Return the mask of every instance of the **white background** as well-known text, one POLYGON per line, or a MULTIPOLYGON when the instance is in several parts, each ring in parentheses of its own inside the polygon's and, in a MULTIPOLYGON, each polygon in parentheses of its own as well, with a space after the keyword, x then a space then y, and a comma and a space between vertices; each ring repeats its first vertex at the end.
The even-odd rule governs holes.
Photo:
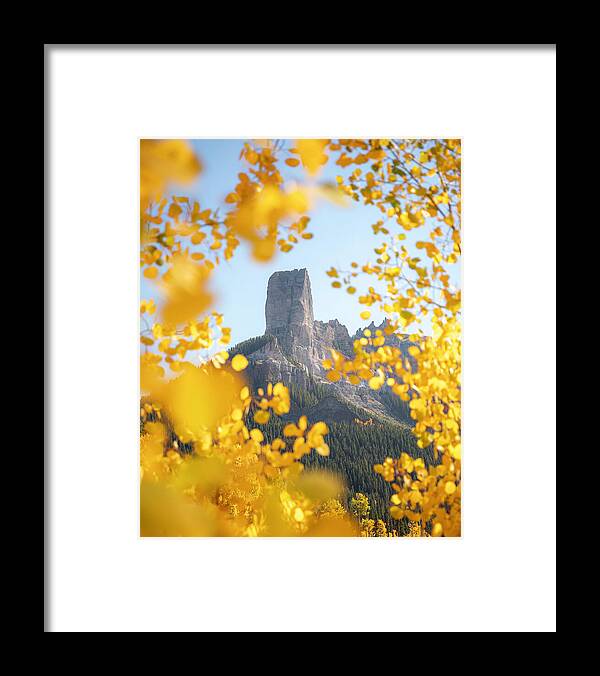
POLYGON ((47 47, 49 138, 50 428, 50 475, 49 630, 54 631, 511 631, 555 631, 555 49, 315 49, 241 50, 47 47), (142 540, 137 537, 138 351, 138 137, 383 137, 452 135, 464 138, 464 534, 461 539, 243 540, 234 539, 142 540))

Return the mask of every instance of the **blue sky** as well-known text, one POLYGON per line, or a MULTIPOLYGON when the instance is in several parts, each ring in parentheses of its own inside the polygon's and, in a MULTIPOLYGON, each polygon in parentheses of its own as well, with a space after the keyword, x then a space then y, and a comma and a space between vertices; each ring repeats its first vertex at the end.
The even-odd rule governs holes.
MULTIPOLYGON (((222 262, 213 275, 212 288, 216 297, 216 309, 224 314, 224 325, 232 328, 232 344, 263 333, 265 328, 264 308, 268 278, 274 271, 307 268, 311 279, 315 319, 326 321, 335 318, 346 325, 351 334, 368 322, 360 319, 359 313, 366 308, 358 304, 357 297, 374 279, 365 276, 357 279, 358 294, 351 296, 342 289, 331 288, 331 279, 324 272, 332 266, 348 270, 352 261, 362 263, 375 260, 374 247, 380 245, 381 237, 372 234, 371 225, 384 217, 378 209, 351 201, 346 208, 329 202, 320 201, 310 213, 311 219, 308 229, 314 236, 313 240, 302 241, 289 253, 278 252, 270 263, 259 263, 251 258, 248 247, 242 243, 231 260, 222 262)), ((247 170, 247 164, 238 158, 244 140, 193 140, 192 144, 203 164, 203 171, 193 185, 173 190, 175 194, 182 194, 200 202, 201 207, 215 209, 219 206, 223 209, 225 197, 237 183, 237 173, 247 170)), ((337 175, 346 175, 352 168, 343 170, 330 161, 317 178, 334 182, 337 175)), ((143 299, 154 298, 158 305, 159 297, 152 282, 142 277, 141 294, 143 299)), ((286 168, 282 172, 285 180, 305 180, 302 168, 286 168)), ((373 306, 372 318, 377 324, 385 317, 373 306)), ((411 233, 405 244, 412 239, 420 239, 424 235, 411 233)))

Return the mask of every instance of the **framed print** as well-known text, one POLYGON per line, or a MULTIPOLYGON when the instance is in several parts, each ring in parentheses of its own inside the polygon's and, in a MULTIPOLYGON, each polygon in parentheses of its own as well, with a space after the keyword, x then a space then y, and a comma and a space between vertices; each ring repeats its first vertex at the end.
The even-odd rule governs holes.
POLYGON ((45 91, 45 630, 52 632, 411 632, 556 631, 556 566, 556 45, 50 45, 44 47, 45 91))

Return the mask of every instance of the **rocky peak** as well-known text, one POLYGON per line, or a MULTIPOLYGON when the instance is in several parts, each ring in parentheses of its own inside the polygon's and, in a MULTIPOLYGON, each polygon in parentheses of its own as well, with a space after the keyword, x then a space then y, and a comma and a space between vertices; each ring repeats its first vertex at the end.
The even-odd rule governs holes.
MULTIPOLYGON (((265 309, 266 328, 264 337, 250 339, 241 345, 250 361, 249 375, 262 386, 268 382, 282 382, 307 391, 319 387, 327 393, 320 405, 329 420, 340 420, 349 415, 353 420, 358 411, 362 411, 359 417, 377 416, 381 419, 397 419, 397 410, 390 411, 384 395, 371 390, 365 382, 356 386, 344 381, 332 383, 326 379, 326 371, 322 365, 323 359, 330 358, 332 348, 349 357, 353 356, 353 340, 363 335, 363 328, 352 337, 345 326, 335 318, 326 322, 314 320, 310 279, 306 269, 296 269, 289 271, 279 271, 272 274, 268 281, 265 309)), ((407 350, 410 343, 404 336, 386 335, 386 342, 407 350)), ((377 327, 373 322, 367 327, 373 332, 386 326, 385 320, 377 327)))
POLYGON ((321 345, 322 358, 329 357, 329 348, 333 348, 350 357, 353 353, 352 344, 352 340, 345 325, 341 324, 336 318, 327 322, 315 321, 313 327, 313 333, 316 343, 321 345))
POLYGON ((282 329, 289 329, 295 327, 312 327, 314 319, 310 279, 306 269, 296 269, 291 271, 279 271, 272 274, 268 282, 265 310, 266 324, 266 333, 276 335, 282 329))
POLYGON ((374 336, 378 330, 382 331, 386 341, 386 344, 397 347, 402 347, 406 344, 410 344, 409 334, 401 334, 394 332, 390 334, 386 332, 386 329, 389 325, 389 320, 385 319, 377 326, 372 320, 369 325, 358 330, 354 335, 353 340, 363 336, 365 330, 369 329, 374 336))

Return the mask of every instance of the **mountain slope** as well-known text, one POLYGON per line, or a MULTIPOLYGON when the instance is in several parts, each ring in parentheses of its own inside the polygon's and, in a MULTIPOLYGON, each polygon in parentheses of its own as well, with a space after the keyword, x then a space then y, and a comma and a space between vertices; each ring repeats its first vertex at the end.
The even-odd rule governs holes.
MULTIPOLYGON (((326 379, 322 360, 330 357, 331 347, 349 357, 353 356, 353 343, 368 328, 373 333, 386 327, 384 322, 379 327, 372 323, 351 337, 345 326, 335 319, 325 322, 314 320, 311 286, 307 270, 275 272, 269 280, 265 308, 266 329, 263 335, 248 339, 230 350, 231 356, 242 352, 248 359, 249 365, 245 373, 254 389, 270 383, 283 382, 290 390, 290 413, 282 417, 272 416, 264 428, 265 438, 271 440, 281 435, 285 423, 306 414, 309 421, 323 420, 330 427, 327 441, 331 451, 330 456, 325 458, 313 453, 302 460, 306 467, 334 472, 342 476, 349 493, 342 499, 348 508, 348 499, 356 492, 367 494, 371 507, 371 518, 382 519, 390 530, 405 531, 408 524, 391 519, 389 512, 390 486, 373 471, 373 465, 382 462, 387 457, 398 457, 403 451, 414 457, 423 457, 427 464, 435 462, 431 449, 420 449, 412 432, 414 421, 410 418, 408 405, 385 388, 373 392, 365 382, 355 386, 343 381, 332 383, 326 379)), ((405 336, 386 335, 386 343, 400 348, 409 361, 415 364, 407 349, 413 344, 405 336)))
MULTIPOLYGON (((332 348, 349 357, 353 355, 353 341, 362 336, 364 328, 351 337, 346 327, 336 319, 325 322, 314 320, 311 285, 307 269, 275 272, 269 280, 265 308, 266 327, 264 336, 257 336, 235 346, 230 352, 243 354, 249 359, 248 376, 254 385, 261 386, 269 382, 281 382, 298 392, 312 393, 303 406, 298 400, 289 417, 297 418, 300 413, 330 423, 372 419, 394 425, 412 425, 407 406, 384 390, 375 392, 365 383, 355 386, 343 381, 332 383, 326 379, 322 361, 329 357, 332 348)), ((386 337, 386 342, 400 348, 409 360, 408 347, 413 344, 405 337, 393 334, 386 337)), ((386 325, 375 326, 372 322, 369 327, 373 333, 386 325)))

